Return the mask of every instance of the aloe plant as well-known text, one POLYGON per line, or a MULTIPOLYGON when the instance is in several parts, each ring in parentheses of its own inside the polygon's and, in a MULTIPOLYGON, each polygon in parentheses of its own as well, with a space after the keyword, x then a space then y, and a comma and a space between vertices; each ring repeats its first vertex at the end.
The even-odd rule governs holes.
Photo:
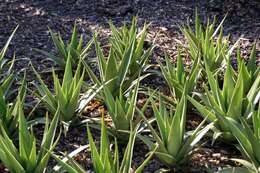
POLYGON ((118 29, 114 26, 112 22, 108 23, 110 24, 110 28, 112 32, 112 36, 109 39, 110 45, 114 48, 115 52, 115 58, 119 60, 123 60, 125 52, 133 42, 131 41, 135 40, 134 50, 133 53, 130 64, 129 71, 129 76, 133 76, 138 77, 139 72, 138 74, 137 72, 141 70, 147 65, 147 60, 151 54, 152 49, 153 50, 154 46, 150 46, 147 50, 147 51, 144 50, 145 40, 148 32, 147 32, 149 25, 145 23, 142 30, 138 33, 137 22, 137 18, 133 17, 131 25, 129 29, 125 23, 122 27, 118 29))
POLYGON ((10 93, 9 89, 14 80, 14 75, 12 71, 13 63, 14 65, 15 55, 12 61, 7 61, 9 60, 5 59, 5 55, 8 49, 9 45, 11 41, 14 36, 15 33, 18 28, 18 25, 14 30, 11 35, 8 39, 4 46, 0 52, 0 86, 1 84, 0 89, 1 91, 3 96, 7 97, 10 93))
POLYGON ((179 99, 181 98, 184 88, 185 83, 187 83, 187 86, 188 94, 191 93, 196 85, 196 82, 200 74, 201 70, 200 65, 199 67, 200 59, 201 58, 196 58, 193 63, 192 68, 189 72, 186 72, 186 70, 183 63, 180 51, 178 51, 177 60, 177 64, 172 64, 168 56, 165 56, 166 65, 165 66, 160 62, 158 60, 162 73, 162 74, 168 85, 171 89, 172 95, 179 99))
POLYGON ((222 135, 222 137, 228 141, 234 139, 230 133, 229 129, 221 119, 217 118, 216 114, 219 114, 224 117, 230 117, 237 121, 242 117, 250 120, 252 110, 257 104, 259 100, 259 94, 260 76, 258 75, 254 82, 251 85, 248 79, 249 79, 249 74, 244 63, 240 63, 239 71, 237 78, 235 73, 230 64, 230 61, 228 61, 224 77, 223 87, 221 88, 219 81, 215 78, 206 63, 206 72, 209 82, 210 90, 205 86, 205 94, 198 94, 202 102, 201 104, 193 98, 189 97, 189 100, 204 117, 208 117, 209 122, 215 122, 215 126, 219 131, 217 136, 222 135))
POLYGON ((207 25, 204 27, 199 18, 197 11, 196 10, 195 25, 195 31, 192 30, 191 26, 188 25, 183 27, 181 29, 186 38, 188 42, 188 49, 192 59, 197 59, 200 55, 201 57, 201 63, 204 68, 204 61, 207 61, 209 67, 211 71, 213 71, 217 70, 224 65, 225 59, 227 55, 231 53, 232 49, 229 49, 229 46, 227 40, 224 40, 223 35, 223 23, 226 17, 226 15, 220 23, 215 30, 216 22, 216 18, 214 18, 214 20, 211 24, 208 18, 207 25))
POLYGON ((60 117, 62 121, 67 122, 71 121, 75 119, 75 112, 78 107, 78 102, 80 94, 81 88, 83 84, 84 73, 81 74, 82 70, 81 69, 81 63, 78 64, 77 69, 74 75, 73 77, 73 75, 71 59, 73 58, 71 56, 69 52, 67 61, 62 83, 60 83, 60 82, 57 75, 56 76, 54 69, 53 72, 54 90, 54 94, 50 91, 35 69, 33 68, 39 82, 39 84, 35 84, 35 85, 38 90, 38 95, 37 95, 45 104, 49 111, 54 115, 57 110, 59 106, 60 112, 60 117))
POLYGON ((2 125, 2 121, 0 121, 0 159, 8 169, 12 173, 42 173, 46 172, 46 168, 48 161, 50 157, 50 153, 47 151, 52 151, 57 143, 58 139, 55 140, 55 136, 56 130, 58 124, 59 116, 59 111, 57 111, 51 123, 49 125, 48 116, 46 119, 45 128, 42 142, 39 149, 37 149, 36 144, 36 139, 32 131, 30 132, 28 129, 27 123, 24 116, 22 103, 19 100, 18 104, 19 120, 19 147, 17 148, 11 139, 10 139, 2 125))
POLYGON ((104 89, 105 99, 106 97, 105 103, 107 107, 108 113, 112 120, 112 127, 109 129, 112 134, 120 139, 121 142, 128 139, 128 133, 130 130, 131 124, 134 126, 138 124, 139 123, 141 119, 137 117, 134 117, 136 112, 138 90, 139 88, 139 80, 138 82, 135 87, 135 88, 128 92, 128 97, 125 97, 122 90, 120 90, 119 97, 118 95, 115 99, 109 89, 105 86, 104 89))
POLYGON ((212 128, 212 123, 203 128, 203 125, 206 119, 189 135, 185 132, 186 116, 187 102, 186 96, 185 91, 177 105, 177 106, 174 114, 168 111, 164 102, 160 97, 159 103, 159 107, 158 109, 156 103, 152 98, 150 98, 152 105, 153 110, 155 117, 155 121, 149 120, 141 113, 147 125, 150 130, 152 137, 144 136, 139 136, 146 144, 150 149, 154 149, 157 145, 158 147, 156 150, 155 154, 164 164, 170 168, 180 168, 180 165, 184 164, 187 160, 192 152, 195 146, 200 140, 208 131, 208 130, 212 128), (156 126, 159 130, 159 133, 152 124, 152 122, 156 122, 156 126))
MULTIPOLYGON (((136 139, 137 129, 131 130, 129 140, 122 160, 120 160, 119 155, 118 146, 116 140, 114 146, 115 146, 114 151, 111 151, 111 144, 109 140, 107 132, 104 121, 104 118, 102 118, 101 129, 101 135, 100 150, 99 152, 92 136, 90 129, 88 127, 88 136, 91 154, 92 164, 93 162, 93 168, 95 173, 129 173, 133 172, 137 173, 141 173, 145 166, 146 166, 153 155, 154 151, 150 153, 140 166, 134 170, 131 168, 132 162, 133 152, 135 140, 136 139)), ((60 172, 62 168, 69 173, 86 173, 86 171, 75 161, 71 158, 67 158, 68 163, 54 155, 54 157, 59 163, 62 167, 55 170, 60 172)))
POLYGON ((218 172, 223 173, 235 173, 239 171, 245 173, 259 173, 260 171, 260 155, 259 151, 260 143, 260 105, 258 108, 258 112, 254 112, 252 116, 253 116, 253 122, 252 126, 243 118, 239 119, 241 123, 239 123, 235 120, 233 118, 220 116, 218 117, 229 127, 229 131, 230 129, 232 135, 236 138, 239 143, 239 148, 244 157, 246 157, 246 160, 240 159, 232 159, 242 164, 244 166, 240 168, 227 168, 220 171, 218 172))
POLYGON ((77 67, 77 66, 80 61, 80 59, 85 59, 91 46, 93 42, 92 38, 84 47, 83 44, 84 44, 83 35, 80 35, 79 40, 78 38, 78 34, 76 22, 75 24, 72 33, 71 38, 69 43, 65 43, 60 34, 54 33, 50 28, 49 30, 54 45, 56 49, 57 55, 55 55, 47 51, 36 49, 35 50, 41 53, 58 65, 63 69, 65 69, 66 63, 67 62, 69 53, 70 53, 71 57, 71 62, 73 67, 77 67))
POLYGON ((254 43, 250 54, 249 59, 246 64, 245 60, 241 57, 240 53, 240 49, 237 50, 237 54, 238 68, 244 68, 246 76, 246 80, 248 84, 248 85, 252 85, 255 80, 256 80, 259 75, 260 71, 260 69, 257 65, 256 63, 257 63, 256 47, 256 43, 254 43))
POLYGON ((4 94, 4 87, 0 86, 0 119, 2 127, 4 128, 6 133, 11 137, 17 132, 18 121, 19 117, 18 104, 23 104, 25 99, 26 93, 26 89, 27 87, 25 82, 25 78, 24 78, 19 90, 18 95, 15 102, 13 103, 9 103, 6 98, 4 94))
MULTIPOLYGON (((99 76, 96 76, 89 66, 84 62, 87 72, 94 83, 100 86, 107 81, 112 80, 107 86, 107 87, 113 95, 115 97, 119 95, 121 89, 124 93, 136 83, 137 79, 147 68, 147 62, 150 55, 154 47, 153 45, 145 51, 144 48, 144 42, 147 32, 148 25, 145 24, 141 32, 137 34, 137 22, 135 17, 129 30, 125 24, 121 29, 117 29, 114 25, 110 24, 112 35, 109 40, 110 45, 111 44, 108 57, 105 56, 101 47, 97 40, 95 33, 94 38, 94 42, 96 49, 97 58, 98 62, 99 76)), ((145 75, 141 75, 141 79, 146 78, 147 74, 145 75)), ((101 93, 102 98, 105 93, 101 93)))

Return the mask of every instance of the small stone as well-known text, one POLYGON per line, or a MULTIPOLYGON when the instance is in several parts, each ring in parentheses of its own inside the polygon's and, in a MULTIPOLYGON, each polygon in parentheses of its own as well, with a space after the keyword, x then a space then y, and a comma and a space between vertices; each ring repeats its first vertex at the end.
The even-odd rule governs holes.
POLYGON ((160 27, 160 30, 165 32, 165 31, 169 30, 165 27, 160 27))
POLYGON ((217 158, 221 157, 221 154, 220 153, 215 153, 211 155, 214 157, 219 157, 217 158))
POLYGON ((229 159, 226 157, 220 157, 220 159, 221 161, 229 159))

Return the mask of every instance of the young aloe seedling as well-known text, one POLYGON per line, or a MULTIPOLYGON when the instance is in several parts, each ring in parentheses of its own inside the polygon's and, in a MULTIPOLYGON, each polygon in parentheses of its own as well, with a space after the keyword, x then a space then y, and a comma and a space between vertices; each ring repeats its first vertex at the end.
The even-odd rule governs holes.
POLYGON ((65 69, 66 63, 67 62, 69 53, 70 53, 72 66, 76 68, 79 62, 80 64, 80 59, 85 59, 91 46, 93 42, 92 38, 83 48, 83 35, 80 35, 79 41, 78 38, 78 33, 76 23, 75 24, 72 33, 71 37, 70 42, 66 44, 62 38, 60 34, 54 33, 50 28, 49 31, 50 32, 52 39, 53 43, 56 49, 57 55, 57 56, 47 51, 36 49, 35 50, 47 56, 47 58, 51 60, 58 65, 63 69, 65 69))
POLYGON ((0 119, 2 127, 4 128, 9 137, 13 137, 17 131, 18 121, 19 117, 19 113, 18 108, 19 104, 23 105, 25 100, 26 92, 27 87, 25 81, 25 75, 24 78, 21 84, 16 100, 14 103, 8 103, 4 94, 5 92, 5 87, 2 85, 0 85, 0 119))
POLYGON ((54 94, 52 94, 52 93, 45 84, 41 77, 34 68, 33 68, 36 75, 40 84, 35 84, 36 88, 37 88, 39 93, 38 98, 42 99, 49 111, 54 115, 57 110, 59 106, 61 116, 60 114, 60 119, 65 122, 67 122, 71 121, 75 119, 75 112, 78 106, 78 102, 82 85, 83 85, 83 81, 84 73, 81 74, 81 63, 78 64, 77 69, 73 77, 73 74, 71 60, 71 56, 69 52, 67 61, 62 83, 61 84, 54 70, 53 71, 54 90, 54 94))
POLYGON ((185 163, 194 149, 194 147, 207 132, 213 127, 212 123, 203 128, 201 126, 205 123, 205 119, 191 134, 192 135, 187 135, 185 131, 186 119, 186 107, 187 109, 186 93, 184 92, 177 106, 174 114, 168 111, 164 102, 161 97, 159 103, 159 109, 156 103, 152 98, 150 98, 155 117, 155 121, 150 121, 141 113, 152 135, 152 138, 145 136, 139 136, 147 145, 150 149, 154 149, 157 145, 158 147, 156 150, 155 154, 164 164, 170 168, 179 168, 179 166, 185 163), (156 122, 156 126, 159 130, 159 133, 152 124, 152 122, 156 122))
MULTIPOLYGON (((107 86, 108 89, 112 94, 114 98, 118 97, 121 91, 126 92, 135 84, 139 76, 145 72, 148 67, 147 63, 148 59, 152 52, 154 46, 152 46, 146 50, 144 50, 144 42, 147 32, 148 25, 145 24, 141 32, 137 34, 137 22, 135 17, 129 30, 125 24, 120 30, 110 23, 110 27, 112 32, 109 43, 111 44, 108 57, 105 56, 101 47, 97 40, 96 35, 94 35, 94 42, 96 49, 99 73, 99 76, 96 76, 95 74, 86 63, 84 63, 87 71, 90 77, 94 83, 100 86, 106 82, 112 80, 107 86)), ((145 74, 140 77, 141 80, 150 74, 145 74)), ((104 93, 101 93, 101 97, 104 101, 104 93)))
POLYGON ((131 125, 135 126, 139 123, 141 119, 137 117, 134 117, 136 112, 137 100, 138 91, 139 87, 139 81, 138 81, 135 87, 128 92, 128 97, 125 97, 122 90, 120 90, 119 96, 115 98, 113 96, 109 89, 105 86, 104 89, 105 99, 105 103, 107 107, 109 116, 110 116, 112 120, 112 125, 110 129, 109 127, 109 131, 121 141, 119 142, 127 141, 129 136, 129 133, 131 125))
POLYGON ((12 71, 13 63, 14 65, 15 56, 14 56, 12 61, 7 61, 9 60, 5 59, 5 55, 7 51, 9 45, 18 27, 18 25, 14 30, 11 35, 8 39, 4 46, 0 52, 0 85, 1 85, 0 89, 1 91, 3 96, 6 97, 10 94, 10 90, 9 89, 12 84, 14 79, 14 75, 12 71))
POLYGON ((224 78, 224 82, 222 88, 218 80, 212 76, 213 74, 206 63, 206 73, 208 77, 209 84, 210 90, 206 87, 205 88, 206 94, 198 94, 202 102, 201 103, 193 98, 189 97, 189 101, 195 106, 197 110, 201 113, 203 117, 208 117, 209 122, 215 122, 215 126, 217 130, 214 137, 215 138, 221 135, 225 140, 230 141, 234 140, 233 136, 230 134, 230 130, 223 121, 223 120, 218 118, 217 115, 220 115, 224 117, 228 117, 232 118, 237 121, 242 117, 247 119, 251 119, 252 111, 257 104, 259 100, 259 96, 260 76, 258 75, 251 85, 248 80, 249 76, 244 63, 240 63, 239 71, 237 78, 230 64, 230 61, 228 61, 224 78))
MULTIPOLYGON (((130 173, 134 172, 137 173, 141 173, 144 168, 148 163, 152 156, 155 151, 151 152, 148 156, 139 167, 134 170, 131 167, 132 163, 133 151, 135 141, 137 132, 137 128, 130 131, 129 140, 122 160, 120 160, 119 155, 118 146, 115 138, 114 149, 115 150, 111 151, 111 144, 109 141, 108 136, 103 117, 102 116, 101 131, 101 139, 100 143, 99 152, 98 150, 91 133, 88 127, 88 136, 91 154, 92 164, 93 162, 93 168, 95 173, 130 173)), ((68 162, 63 162, 65 161, 60 159, 55 155, 52 156, 58 161, 62 168, 70 173, 86 173, 86 171, 75 161, 71 158, 67 158, 68 162)), ((62 171, 58 169, 57 171, 62 171)))
POLYGON ((228 126, 230 130, 232 135, 236 138, 239 143, 239 148, 241 152, 246 158, 246 160, 240 159, 233 159, 231 160, 236 161, 244 165, 243 167, 227 168, 220 171, 218 172, 221 173, 231 173, 235 172, 252 173, 259 173, 260 171, 260 154, 259 150, 260 146, 260 105, 258 108, 258 112, 254 112, 252 116, 253 116, 253 124, 252 128, 251 125, 243 118, 239 119, 241 123, 239 123, 235 120, 234 119, 229 117, 225 117, 218 115, 219 118, 228 126))
POLYGON ((42 143, 40 146, 40 149, 37 149, 36 144, 36 139, 32 131, 30 132, 28 129, 27 123, 24 116, 22 102, 18 101, 19 123, 19 148, 16 147, 11 139, 10 139, 2 125, 2 121, 0 119, 0 159, 8 169, 12 173, 45 173, 48 162, 51 154, 47 151, 53 151, 58 141, 58 137, 55 142, 55 136, 59 118, 59 111, 57 111, 51 123, 49 125, 48 117, 46 117, 45 128, 42 143))
POLYGON ((189 25, 186 26, 181 29, 186 38, 188 42, 188 49, 192 59, 197 59, 200 55, 201 57, 201 63, 204 68, 205 62, 206 60, 208 63, 208 65, 211 71, 215 71, 222 67, 222 66, 225 61, 226 55, 228 55, 231 50, 232 49, 229 50, 228 44, 227 40, 224 40, 223 35, 223 23, 226 17, 226 15, 224 18, 220 23, 215 29, 216 18, 214 18, 214 20, 211 24, 209 20, 208 21, 206 27, 204 27, 199 18, 197 11, 196 10, 195 27, 195 33, 189 25))
POLYGON ((246 81, 246 92, 248 92, 249 86, 251 86, 260 74, 260 69, 258 65, 257 67, 257 62, 256 47, 256 43, 254 43, 254 44, 251 51, 249 59, 247 63, 245 61, 241 56, 240 53, 240 49, 237 50, 237 58, 238 66, 238 70, 239 72, 241 68, 244 68, 244 77, 245 77, 244 81, 246 81))
POLYGON ((193 63, 192 68, 189 72, 186 72, 182 59, 180 51, 178 50, 177 60, 177 64, 172 64, 168 56, 165 56, 166 65, 165 66, 160 62, 158 60, 162 73, 162 74, 168 85, 171 89, 172 94, 176 99, 180 99, 182 95, 184 88, 185 83, 187 83, 187 87, 188 93, 189 95, 193 90, 196 85, 196 82, 200 74, 201 70, 200 66, 199 65, 200 61, 199 57, 195 59, 193 63))

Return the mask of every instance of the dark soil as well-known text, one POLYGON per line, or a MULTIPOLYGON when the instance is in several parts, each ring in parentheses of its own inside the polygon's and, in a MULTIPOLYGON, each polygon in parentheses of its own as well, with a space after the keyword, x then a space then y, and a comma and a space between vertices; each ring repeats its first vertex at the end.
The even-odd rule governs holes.
MULTIPOLYGON (((258 56, 260 49, 259 41, 260 31, 260 3, 256 0, 233 0, 215 0, 211 1, 199 0, 195 1, 187 0, 87 0, 0 0, 0 46, 1 48, 14 28, 19 24, 19 28, 12 42, 8 52, 8 57, 12 57, 14 52, 16 55, 15 69, 19 75, 25 70, 29 71, 28 76, 28 81, 33 81, 35 77, 31 74, 30 61, 39 72, 45 71, 53 66, 53 63, 49 61, 43 56, 32 49, 35 48, 46 50, 54 50, 50 36, 48 31, 48 27, 59 33, 68 40, 75 20, 78 25, 80 33, 83 33, 86 42, 91 38, 93 32, 98 31, 102 37, 101 42, 104 42, 109 34, 108 20, 112 20, 118 26, 122 24, 122 21, 130 22, 133 15, 138 15, 140 27, 145 22, 151 22, 151 26, 149 30, 148 43, 152 42, 158 32, 161 31, 155 42, 157 46, 153 55, 152 62, 157 58, 163 58, 163 52, 165 51, 170 54, 173 59, 175 57, 177 48, 180 43, 185 43, 183 36, 180 32, 179 26, 184 24, 188 21, 193 24, 196 6, 205 23, 207 17, 211 17, 216 15, 219 22, 227 12, 228 16, 224 24, 224 35, 231 34, 231 43, 242 37, 241 45, 242 49, 242 56, 247 57, 253 41, 257 42, 258 56)), ((218 169, 230 165, 235 165, 228 159, 236 157, 240 157, 238 152, 233 146, 229 146, 220 142, 211 146, 209 141, 194 153, 187 165, 183 165, 183 170, 177 172, 195 172, 200 173, 218 169)), ((72 128, 67 137, 62 139, 58 147, 60 151, 72 151, 80 145, 87 145, 86 130, 84 129, 72 128)), ((140 164, 148 150, 142 143, 136 142, 133 165, 136 166, 140 164)), ((146 168, 144 172, 154 172, 159 169, 165 167, 155 157, 146 168)), ((77 159, 85 168, 90 168, 90 156, 89 152, 82 152, 77 159)), ((157 85, 161 86, 162 80, 155 78, 154 80, 150 80, 149 84, 157 85)), ((198 118, 189 118, 189 125, 195 124, 199 121, 198 118)), ((51 82, 51 75, 46 75, 45 82, 51 82)), ((5 172, 3 167, 0 162, 0 172, 5 172)), ((90 54, 91 59, 94 55, 90 54)))

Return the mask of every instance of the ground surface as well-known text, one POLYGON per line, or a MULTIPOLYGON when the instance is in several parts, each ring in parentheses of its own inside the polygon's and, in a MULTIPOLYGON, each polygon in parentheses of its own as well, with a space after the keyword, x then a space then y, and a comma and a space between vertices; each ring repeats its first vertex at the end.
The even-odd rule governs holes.
MULTIPOLYGON (((51 67, 53 63, 46 60, 46 58, 33 50, 33 48, 48 50, 53 50, 53 46, 48 31, 48 27, 58 32, 59 31, 65 39, 68 39, 75 20, 79 27, 80 32, 83 33, 86 41, 90 39, 94 31, 99 31, 101 36, 107 37, 109 33, 107 22, 111 19, 115 24, 120 25, 122 21, 130 22, 132 15, 138 15, 140 26, 146 21, 152 23, 149 32, 148 41, 152 41, 158 31, 161 31, 155 42, 157 47, 153 56, 153 59, 162 57, 164 51, 169 53, 174 59, 179 42, 185 43, 184 39, 179 30, 179 26, 186 23, 188 19, 192 24, 195 12, 195 7, 197 7, 202 19, 206 20, 207 16, 211 17, 215 14, 220 21, 227 12, 228 14, 224 27, 225 34, 231 34, 232 43, 241 36, 243 39, 241 42, 242 52, 245 57, 247 56, 251 45, 255 39, 258 43, 257 45, 258 53, 260 48, 259 44, 260 28, 260 3, 252 0, 245 1, 239 0, 222 2, 218 0, 209 1, 199 0, 195 1, 183 0, 129 0, 127 1, 113 0, 76 0, 0 0, 0 48, 2 46, 14 28, 19 24, 19 28, 13 40, 8 53, 9 58, 15 51, 17 59, 15 65, 15 69, 20 72, 25 70, 30 71, 30 61, 36 67, 38 71, 43 71, 51 67)), ((183 166, 184 169, 178 172, 205 172, 212 168, 216 170, 218 167, 235 164, 228 160, 229 158, 239 156, 239 154, 234 147, 219 142, 213 146, 208 142, 197 151, 196 151, 188 164, 183 166)), ((59 148, 63 151, 67 150, 71 151, 79 145, 83 145, 87 144, 85 129, 75 129, 70 130, 67 139, 62 139, 59 148)), ((138 165, 143 158, 147 150, 143 144, 139 143, 135 146, 134 165, 138 165)), ((146 169, 146 172, 153 172, 158 169, 163 167, 161 163, 155 158, 154 158, 146 169)), ((89 152, 84 152, 81 156, 77 158, 85 167, 90 168, 89 152)), ((193 116, 189 121, 191 125, 198 122, 197 118, 193 116)), ((28 80, 32 81, 35 77, 30 73, 28 73, 28 80)), ((46 81, 51 81, 51 76, 46 75, 46 81)), ((161 83, 161 80, 155 80, 154 84, 161 83)))

